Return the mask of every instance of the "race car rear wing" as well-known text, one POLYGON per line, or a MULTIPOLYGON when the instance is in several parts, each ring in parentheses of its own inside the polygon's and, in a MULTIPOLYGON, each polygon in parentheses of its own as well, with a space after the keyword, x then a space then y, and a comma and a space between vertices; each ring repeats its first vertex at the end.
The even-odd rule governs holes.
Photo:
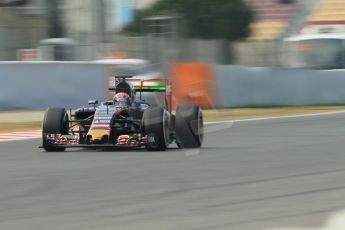
POLYGON ((115 83, 116 81, 115 87, 110 87, 109 90, 112 91, 116 91, 116 86, 121 82, 125 82, 130 83, 132 84, 135 91, 140 93, 140 99, 142 99, 142 93, 150 92, 157 93, 164 93, 165 95, 167 106, 170 112, 171 110, 171 97, 172 99, 171 91, 171 87, 170 83, 168 79, 133 79, 132 76, 115 76, 115 83))
MULTIPOLYGON (((170 85, 168 80, 166 79, 149 79, 145 80, 141 79, 130 79, 133 77, 127 76, 123 77, 123 76, 120 77, 115 77, 116 80, 121 78, 122 82, 125 82, 132 83, 134 88, 136 92, 161 92, 168 93, 170 85)), ((116 86, 117 86, 119 82, 118 81, 115 87, 110 87, 109 90, 112 91, 116 90, 116 86)))
POLYGON ((133 81, 136 79, 132 79, 127 82, 131 82, 134 86, 134 90, 135 88, 136 92, 158 92, 169 93, 168 91, 169 85, 169 81, 165 79, 153 79, 145 80, 133 81))

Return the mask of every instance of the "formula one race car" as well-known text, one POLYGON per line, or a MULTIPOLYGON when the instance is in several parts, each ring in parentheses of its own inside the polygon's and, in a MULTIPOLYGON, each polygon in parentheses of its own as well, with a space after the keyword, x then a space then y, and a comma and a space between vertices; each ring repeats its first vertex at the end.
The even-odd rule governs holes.
POLYGON ((175 114, 172 114, 171 107, 171 93, 169 81, 164 79, 152 79, 148 80, 132 79, 132 77, 120 76, 122 77, 115 77, 117 84, 114 88, 110 89, 116 93, 113 100, 105 101, 100 104, 95 100, 89 101, 88 106, 76 109, 72 112, 71 108, 68 113, 65 108, 50 108, 46 111, 43 122, 42 134, 43 148, 47 151, 63 151, 67 148, 76 147, 96 149, 109 149, 121 147, 137 148, 144 147, 150 151, 163 151, 167 149, 169 145, 175 142, 179 148, 200 148, 203 142, 203 116, 202 111, 198 106, 191 104, 178 106, 175 114), (143 99, 143 92, 159 92, 164 93, 165 102, 165 106, 153 107, 143 99))

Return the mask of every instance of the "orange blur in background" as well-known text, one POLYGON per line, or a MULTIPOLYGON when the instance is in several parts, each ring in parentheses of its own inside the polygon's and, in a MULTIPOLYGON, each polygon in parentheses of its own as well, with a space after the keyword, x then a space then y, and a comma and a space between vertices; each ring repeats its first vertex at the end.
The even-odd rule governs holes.
POLYGON ((172 66, 170 73, 170 79, 172 86, 172 105, 173 109, 176 109, 177 105, 189 103, 194 103, 205 109, 214 107, 216 92, 214 71, 211 65, 202 63, 180 63, 172 66))

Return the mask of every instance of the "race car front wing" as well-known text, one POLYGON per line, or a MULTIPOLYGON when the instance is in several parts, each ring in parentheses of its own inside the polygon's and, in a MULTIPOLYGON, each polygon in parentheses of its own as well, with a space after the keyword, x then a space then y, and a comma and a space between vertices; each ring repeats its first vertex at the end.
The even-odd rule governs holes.
MULTIPOLYGON (((113 148, 119 147, 126 148, 135 148, 142 147, 147 145, 147 136, 142 134, 126 135, 122 135, 118 136, 114 143, 102 143, 98 142, 90 143, 82 143, 79 134, 71 134, 67 135, 57 134, 44 134, 43 137, 46 141, 46 145, 51 146, 57 147, 72 148, 113 148)), ((39 148, 43 148, 43 146, 39 146, 39 148)))

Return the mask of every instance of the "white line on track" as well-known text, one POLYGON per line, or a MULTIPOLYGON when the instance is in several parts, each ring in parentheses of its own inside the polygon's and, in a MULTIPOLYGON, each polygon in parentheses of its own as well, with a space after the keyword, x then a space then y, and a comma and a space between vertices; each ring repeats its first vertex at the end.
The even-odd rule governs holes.
POLYGON ((330 217, 326 222, 324 226, 319 228, 301 228, 303 227, 297 228, 299 227, 293 228, 279 228, 269 229, 272 230, 344 230, 345 228, 345 210, 344 210, 330 216, 330 217))
MULTIPOLYGON (((227 123, 249 122, 254 121, 271 120, 275 119, 294 118, 313 117, 317 116, 321 116, 332 115, 341 114, 345 113, 345 110, 341 110, 343 111, 327 112, 318 113, 310 114, 297 115, 277 116, 270 117, 256 118, 245 119, 231 120, 220 121, 210 122, 205 122, 206 125, 222 124, 227 123)), ((41 130, 34 130, 30 131, 20 132, 0 133, 0 142, 14 141, 32 139, 36 139, 41 138, 41 130)), ((227 127, 222 127, 225 128, 229 128, 227 127)))
POLYGON ((209 122, 205 122, 205 124, 218 124, 224 123, 243 122, 257 121, 268 120, 280 119, 289 118, 294 118, 313 117, 330 115, 334 115, 341 114, 345 113, 345 110, 340 110, 342 111, 329 112, 325 112, 309 114, 297 115, 276 116, 269 117, 255 118, 244 119, 230 120, 219 121, 209 122))

